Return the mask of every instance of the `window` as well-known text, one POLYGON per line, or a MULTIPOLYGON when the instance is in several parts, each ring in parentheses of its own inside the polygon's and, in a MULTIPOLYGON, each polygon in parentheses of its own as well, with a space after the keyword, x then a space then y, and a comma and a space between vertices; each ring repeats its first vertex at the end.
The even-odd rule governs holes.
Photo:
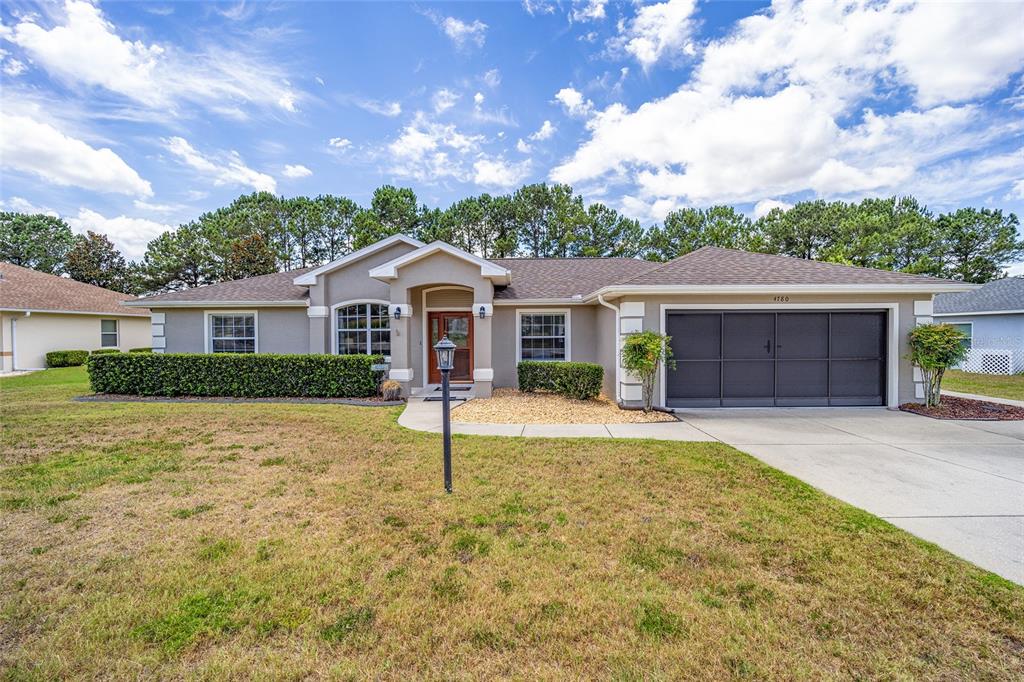
POLYGON ((964 333, 967 337, 963 343, 964 347, 968 350, 972 348, 973 324, 971 323, 962 323, 960 324, 952 324, 955 328, 964 333))
POLYGON ((101 320, 101 347, 105 348, 112 347, 116 348, 118 345, 118 321, 115 319, 101 320))
POLYGON ((210 351, 214 353, 256 353, 256 313, 226 313, 209 315, 210 351))
POLYGON ((350 304, 336 308, 337 342, 337 353, 342 355, 353 354, 378 354, 386 356, 390 355, 390 321, 387 304, 369 303, 350 304))
POLYGON ((569 360, 568 312, 520 312, 519 324, 520 360, 560 361, 569 360))

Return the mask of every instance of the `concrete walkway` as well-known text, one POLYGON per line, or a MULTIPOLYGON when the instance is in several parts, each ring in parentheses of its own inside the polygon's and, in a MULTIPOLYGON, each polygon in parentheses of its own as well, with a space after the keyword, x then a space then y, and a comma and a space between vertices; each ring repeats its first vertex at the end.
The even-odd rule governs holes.
MULTIPOLYGON (((741 408, 689 410, 677 414, 679 422, 640 424, 550 425, 452 423, 453 433, 502 436, 636 438, 684 441, 718 441, 727 443, 842 500, 873 513, 910 532, 1004 577, 1024 585, 1024 422, 943 421, 883 408, 741 408)), ((441 431, 441 404, 412 401, 399 419, 401 426, 435 433, 441 431)))

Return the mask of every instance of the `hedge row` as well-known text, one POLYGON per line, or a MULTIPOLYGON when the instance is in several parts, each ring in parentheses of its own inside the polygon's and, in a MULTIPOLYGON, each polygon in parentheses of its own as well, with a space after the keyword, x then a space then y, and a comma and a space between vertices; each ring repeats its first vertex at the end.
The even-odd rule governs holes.
POLYGON ((127 353, 90 356, 87 365, 92 390, 99 393, 164 396, 287 397, 357 398, 376 395, 381 372, 374 372, 371 366, 384 362, 381 356, 351 355, 198 354, 127 353))
POLYGON ((58 367, 65 367, 80 366, 86 363, 89 356, 89 351, 85 350, 58 350, 45 353, 47 367, 53 368, 58 367))
POLYGON ((595 398, 601 391, 603 379, 603 366, 593 363, 573 362, 523 361, 518 364, 518 382, 520 391, 531 392, 542 390, 549 391, 579 400, 587 400, 595 398))

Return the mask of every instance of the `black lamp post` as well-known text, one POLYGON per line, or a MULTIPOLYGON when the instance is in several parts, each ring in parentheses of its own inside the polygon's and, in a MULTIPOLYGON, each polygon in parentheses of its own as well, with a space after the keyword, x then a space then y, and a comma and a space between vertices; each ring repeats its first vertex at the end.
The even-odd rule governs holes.
POLYGON ((452 492, 451 441, 450 420, 450 401, 449 376, 453 367, 455 346, 445 334, 434 347, 437 357, 437 365, 442 377, 442 399, 444 455, 444 485, 447 494, 452 492))

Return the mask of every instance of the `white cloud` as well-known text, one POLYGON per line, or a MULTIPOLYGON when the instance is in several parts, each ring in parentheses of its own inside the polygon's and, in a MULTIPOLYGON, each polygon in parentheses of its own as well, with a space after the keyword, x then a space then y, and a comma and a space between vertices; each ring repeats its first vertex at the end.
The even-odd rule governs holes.
POLYGON ((557 130, 550 120, 545 120, 539 129, 535 132, 529 135, 529 139, 536 141, 543 141, 552 137, 557 130))
POLYGON ((24 63, 16 59, 10 58, 11 59, 4 58, 2 69, 4 74, 11 77, 16 77, 23 73, 27 68, 24 63))
POLYGON ((65 220, 75 233, 84 234, 89 230, 104 234, 114 243, 128 260, 140 260, 144 254, 148 243, 166 231, 172 230, 173 226, 142 218, 135 218, 124 215, 108 218, 93 210, 81 207, 76 216, 64 216, 65 220))
POLYGON ((756 220, 766 215, 776 208, 786 211, 793 206, 793 204, 773 199, 763 199, 755 204, 753 211, 753 218, 756 220))
POLYGON ((521 184, 529 175, 531 163, 529 159, 517 163, 507 162, 502 157, 492 159, 482 158, 476 161, 473 166, 473 180, 477 185, 507 189, 521 184))
POLYGON ((527 154, 531 153, 532 147, 526 142, 522 138, 518 139, 515 147, 520 153, 527 154))
POLYGON ((453 178, 464 181, 470 177, 463 157, 472 152, 477 151, 484 137, 479 135, 467 135, 459 132, 454 124, 443 124, 430 120, 423 112, 418 112, 412 121, 402 129, 400 136, 388 145, 387 149, 390 159, 389 173, 429 183, 445 178, 453 178))
POLYGON ((290 86, 278 59, 264 57, 248 47, 231 48, 225 39, 198 52, 189 53, 169 44, 150 43, 122 38, 115 27, 98 6, 79 0, 66 0, 62 13, 51 28, 44 28, 35 15, 26 15, 13 27, 9 39, 24 50, 31 60, 54 77, 68 84, 103 88, 152 109, 181 114, 190 112, 194 103, 228 116, 244 117, 239 105, 251 104, 293 112, 301 95, 290 86))
POLYGON ((474 96, 474 102, 477 107, 483 104, 485 98, 482 92, 477 92, 474 96))
POLYGON ((6 209, 15 212, 29 214, 43 214, 55 217, 59 217, 59 213, 51 208, 39 206, 28 200, 18 196, 14 196, 7 200, 0 200, 0 205, 6 209))
POLYGON ((184 211, 188 208, 180 204, 162 204, 152 203, 141 200, 134 200, 133 205, 136 209, 156 213, 179 213, 184 211))
POLYGON ((501 82, 501 77, 500 72, 497 68, 486 71, 483 76, 482 80, 489 88, 493 89, 498 87, 501 82))
POLYGON ((547 0, 522 0, 522 5, 525 11, 532 16, 539 14, 552 14, 555 10, 554 2, 547 0))
POLYGON ((467 22, 455 17, 446 17, 431 9, 423 13, 433 21, 452 42, 457 49, 462 50, 473 47, 482 48, 485 42, 488 25, 478 20, 467 22))
POLYGON ((619 35, 611 41, 611 47, 621 50, 635 58, 647 70, 663 58, 678 58, 685 55, 692 56, 695 52, 691 39, 695 27, 693 17, 696 11, 696 0, 668 0, 665 2, 642 6, 631 21, 621 23, 619 35))
POLYGON ((400 103, 396 101, 385 101, 370 99, 356 99, 352 101, 356 106, 368 112, 388 117, 396 117, 402 113, 402 109, 400 103))
POLYGON ((118 155, 109 148, 96 148, 81 140, 65 134, 52 125, 24 116, 0 112, 0 154, 5 168, 33 174, 50 183, 107 193, 115 193, 147 197, 153 194, 150 183, 145 180, 118 155))
POLYGON ((571 18, 575 21, 584 22, 592 20, 603 20, 606 16, 605 6, 609 0, 574 0, 571 18))
POLYGON ((328 142, 329 146, 334 149, 341 150, 345 149, 351 145, 351 141, 349 139, 341 137, 332 137, 328 142))
POLYGON ((574 183, 599 180, 627 186, 626 193, 648 209, 658 202, 706 203, 759 201, 765 197, 787 198, 801 192, 838 197, 913 191, 938 195, 938 180, 949 182, 946 202, 997 193, 1014 181, 1010 169, 984 160, 1002 157, 1001 149, 1024 132, 1024 123, 1005 102, 1003 109, 973 104, 944 104, 993 91, 1024 66, 1024 46, 1005 6, 946 4, 931 4, 920 12, 904 3, 883 4, 781 3, 738 22, 732 32, 705 45, 690 79, 674 93, 631 109, 616 103, 601 111, 587 110, 582 94, 568 87, 556 97, 568 111, 584 117, 591 137, 550 173, 551 180, 574 183), (958 68, 926 80, 910 46, 897 47, 898 37, 914 31, 931 41, 952 12, 965 25, 990 9, 1004 20, 979 19, 988 33, 973 40, 948 39, 937 67, 960 60, 971 67, 958 76, 958 68), (897 107, 906 92, 916 104, 897 107), (887 113, 876 113, 871 107, 886 107, 887 113))
POLYGON ((461 96, 458 94, 446 88, 442 88, 434 93, 432 100, 435 113, 443 113, 455 106, 461 96))
POLYGON ((201 176, 210 180, 217 186, 235 186, 250 187, 256 191, 276 192, 276 181, 270 176, 247 167, 237 152, 232 151, 211 156, 202 154, 194 148, 183 138, 175 136, 164 141, 165 148, 183 163, 196 171, 201 176))
POLYGON ((293 165, 290 164, 285 166, 282 172, 284 176, 292 179, 296 179, 308 177, 312 175, 314 172, 305 166, 297 164, 293 165))
POLYGON ((588 99, 585 99, 582 93, 571 87, 566 87, 558 91, 555 95, 555 100, 561 103, 569 115, 583 117, 589 116, 592 112, 594 107, 593 102, 588 99))

